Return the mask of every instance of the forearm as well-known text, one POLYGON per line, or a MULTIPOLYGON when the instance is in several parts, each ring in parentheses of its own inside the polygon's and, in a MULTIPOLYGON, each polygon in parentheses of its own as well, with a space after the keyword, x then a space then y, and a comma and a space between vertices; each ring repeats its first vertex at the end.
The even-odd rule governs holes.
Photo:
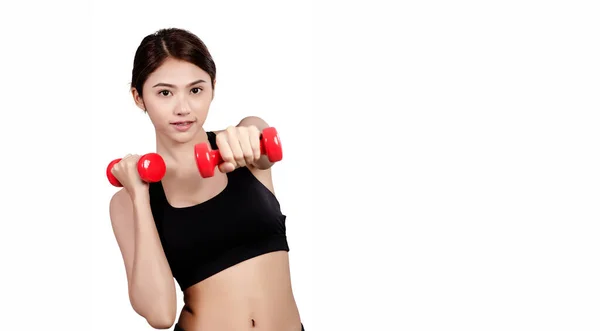
POLYGON ((176 303, 175 287, 172 274, 163 250, 156 228, 150 207, 148 196, 143 194, 133 199, 135 250, 132 271, 132 279, 129 290, 132 304, 138 313, 148 319, 158 319, 163 320, 175 313, 176 303))

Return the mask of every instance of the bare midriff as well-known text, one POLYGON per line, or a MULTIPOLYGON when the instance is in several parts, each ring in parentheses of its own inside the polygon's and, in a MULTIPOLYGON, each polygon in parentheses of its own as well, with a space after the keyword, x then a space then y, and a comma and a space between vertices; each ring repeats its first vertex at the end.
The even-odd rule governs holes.
POLYGON ((233 331, 301 331, 301 321, 296 303, 292 292, 288 252, 280 251, 261 255, 233 266, 184 290, 184 307, 179 315, 178 324, 186 331, 204 331, 208 330, 233 331))

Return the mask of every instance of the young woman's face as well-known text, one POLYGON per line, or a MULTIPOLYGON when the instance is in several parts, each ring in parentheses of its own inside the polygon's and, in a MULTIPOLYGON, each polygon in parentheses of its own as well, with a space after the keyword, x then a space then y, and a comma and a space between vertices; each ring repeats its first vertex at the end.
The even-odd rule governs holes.
POLYGON ((185 142, 190 140, 202 129, 212 100, 214 95, 209 74, 194 64, 187 62, 169 58, 156 70, 149 76, 143 86, 143 98, 140 98, 136 91, 132 92, 137 105, 141 108, 146 110, 158 133, 178 142, 185 142))

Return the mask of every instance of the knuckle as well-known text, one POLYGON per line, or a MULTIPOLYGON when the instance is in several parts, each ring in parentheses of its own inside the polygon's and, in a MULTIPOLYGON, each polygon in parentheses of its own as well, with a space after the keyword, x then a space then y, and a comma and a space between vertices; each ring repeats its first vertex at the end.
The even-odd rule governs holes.
POLYGON ((227 157, 231 155, 232 153, 231 149, 229 148, 228 147, 227 143, 223 143, 221 144, 217 144, 217 146, 219 149, 219 153, 220 153, 222 157, 227 157))
POLYGON ((231 162, 233 159, 233 155, 231 153, 225 152, 221 152, 221 157, 224 161, 229 162, 231 162))
POLYGON ((227 138, 222 135, 216 137, 216 143, 219 148, 223 148, 227 143, 227 138))
POLYGON ((226 132, 230 134, 235 134, 237 130, 236 131, 236 127, 230 125, 230 127, 229 125, 226 129, 226 132))
POLYGON ((234 155, 234 159, 239 162, 239 161, 243 161, 245 158, 244 154, 242 153, 237 153, 235 154, 234 155))

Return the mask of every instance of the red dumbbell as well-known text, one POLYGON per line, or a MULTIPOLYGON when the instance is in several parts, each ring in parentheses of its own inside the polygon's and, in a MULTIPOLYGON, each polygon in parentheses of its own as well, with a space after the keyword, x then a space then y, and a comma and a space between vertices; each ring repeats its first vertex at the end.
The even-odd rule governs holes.
MULTIPOLYGON (((215 167, 224 162, 218 150, 211 150, 209 143, 202 143, 195 146, 195 156, 198 169, 202 177, 206 178, 214 176, 215 167)), ((282 146, 277 131, 274 127, 264 128, 261 135, 260 144, 261 154, 266 155, 271 162, 279 162, 282 158, 282 146)))
MULTIPOLYGON (((164 176, 166 172, 166 165, 162 157, 156 153, 149 153, 140 157, 137 164, 137 169, 141 179, 148 183, 160 181, 164 176)), ((111 172, 113 166, 121 160, 121 157, 110 162, 106 170, 106 174, 109 181, 114 187, 122 187, 122 185, 111 172)))

